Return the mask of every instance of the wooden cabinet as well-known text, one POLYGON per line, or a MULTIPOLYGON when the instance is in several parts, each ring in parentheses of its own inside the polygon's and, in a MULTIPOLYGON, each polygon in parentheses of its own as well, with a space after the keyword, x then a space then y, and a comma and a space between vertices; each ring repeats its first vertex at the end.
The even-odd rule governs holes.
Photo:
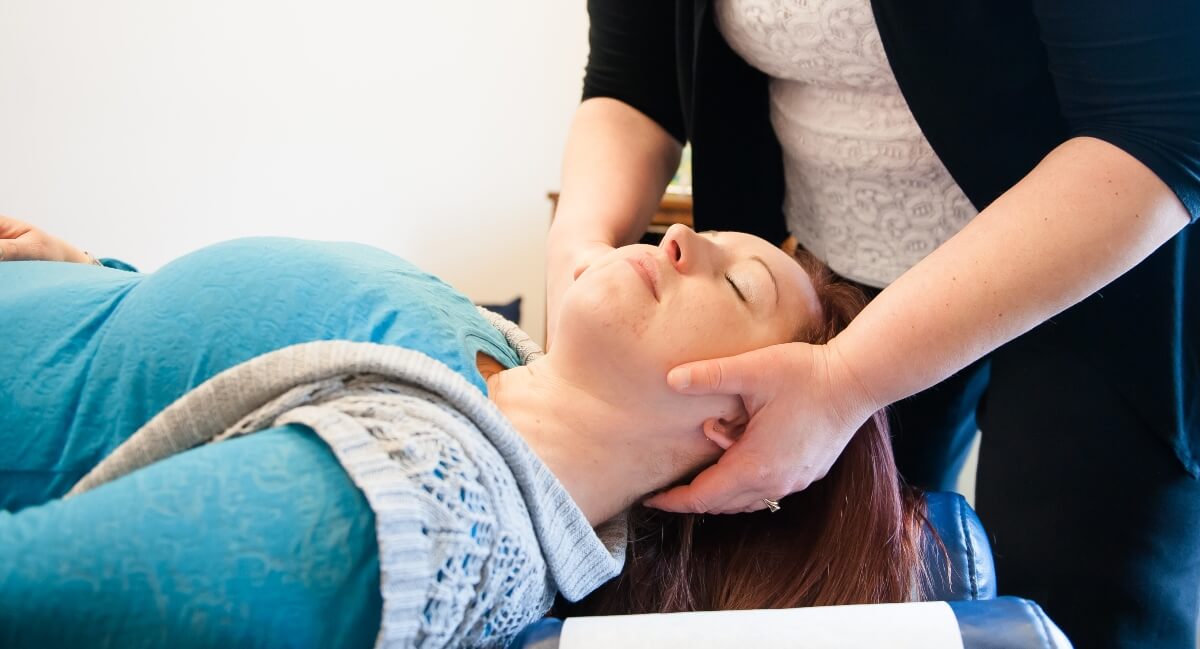
POLYGON ((654 216, 647 231, 650 234, 656 234, 661 237, 670 225, 677 223, 681 223, 693 228, 693 208, 692 197, 688 195, 665 194, 658 211, 654 216))
MULTIPOLYGON (((668 194, 663 197, 659 209, 652 219, 643 240, 647 243, 656 243, 671 225, 680 223, 693 227, 692 196, 683 194, 668 194)), ((559 192, 550 192, 548 195, 552 203, 551 219, 556 211, 559 192)))

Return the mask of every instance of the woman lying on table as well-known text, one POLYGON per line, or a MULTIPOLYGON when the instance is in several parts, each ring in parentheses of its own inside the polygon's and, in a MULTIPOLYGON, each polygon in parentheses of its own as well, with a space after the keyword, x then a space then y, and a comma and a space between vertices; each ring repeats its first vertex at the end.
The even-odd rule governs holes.
POLYGON ((920 596, 923 511, 897 478, 882 416, 865 423, 824 481, 770 506, 778 511, 703 518, 644 510, 639 501, 717 462, 748 421, 737 397, 678 395, 664 379, 674 365, 791 341, 829 342, 857 311, 862 298, 818 269, 751 235, 671 229, 660 246, 621 247, 588 267, 566 296, 553 352, 545 355, 511 323, 483 315, 448 285, 383 251, 362 245, 277 239, 240 240, 207 247, 147 275, 85 263, 14 262, 20 258, 92 261, 85 253, 28 225, 0 217, 0 333, 0 422, 0 555, 0 644, 7 646, 203 646, 283 642, 295 646, 499 646, 548 611, 560 592, 571 615, 893 602, 920 596))

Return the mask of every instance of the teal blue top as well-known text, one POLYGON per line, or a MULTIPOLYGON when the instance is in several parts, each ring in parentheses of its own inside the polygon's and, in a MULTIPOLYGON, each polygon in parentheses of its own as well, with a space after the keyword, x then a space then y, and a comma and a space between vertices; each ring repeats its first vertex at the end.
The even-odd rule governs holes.
POLYGON ((0 332, 4 332, 0 365, 0 509, 14 510, 62 495, 87 471, 160 410, 214 374, 261 354, 296 343, 335 339, 396 345, 417 350, 441 361, 486 391, 476 367, 476 352, 487 353, 508 367, 520 364, 516 354, 467 299, 438 279, 390 253, 364 245, 256 237, 217 244, 178 259, 154 273, 144 274, 78 264, 27 262, 0 263, 0 332))
POLYGON ((369 246, 270 238, 240 240, 208 247, 147 274, 84 265, 40 262, 0 262, 0 555, 9 558, 0 565, 0 647, 371 646, 378 631, 381 607, 378 553, 373 512, 327 447, 308 428, 289 426, 185 452, 72 499, 58 499, 86 472, 165 406, 218 372, 263 353, 301 342, 338 339, 396 345, 420 351, 442 362, 486 392, 474 358, 480 351, 511 367, 520 363, 517 355, 462 294, 395 256, 369 246))

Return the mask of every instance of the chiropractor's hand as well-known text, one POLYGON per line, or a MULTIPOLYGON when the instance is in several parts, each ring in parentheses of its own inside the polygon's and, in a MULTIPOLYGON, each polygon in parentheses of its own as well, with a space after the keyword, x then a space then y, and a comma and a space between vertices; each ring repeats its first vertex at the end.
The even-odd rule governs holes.
POLYGON ((599 241, 584 241, 562 242, 552 237, 548 240, 547 263, 547 311, 546 332, 547 350, 552 342, 557 324, 558 314, 563 295, 578 276, 595 260, 614 249, 613 245, 599 241))
POLYGON ((31 260, 60 261, 83 263, 92 263, 92 259, 82 250, 23 221, 0 215, 0 261, 27 261, 31 260))
POLYGON ((679 486, 646 500, 645 505, 673 512, 710 513, 736 513, 765 509, 764 497, 776 500, 803 489, 825 476, 858 428, 878 409, 856 380, 833 344, 788 343, 756 350, 736 356, 681 365, 670 372, 668 380, 673 389, 686 394, 721 394, 740 395, 751 418, 743 434, 726 448, 718 463, 701 472, 689 485, 679 486))

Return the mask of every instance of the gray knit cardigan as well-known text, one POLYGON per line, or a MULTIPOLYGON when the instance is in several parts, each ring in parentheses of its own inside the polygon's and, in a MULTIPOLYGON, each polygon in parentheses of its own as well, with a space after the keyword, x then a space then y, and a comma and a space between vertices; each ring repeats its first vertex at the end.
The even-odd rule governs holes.
MULTIPOLYGON (((330 341, 300 344, 260 356, 212 377, 154 417, 75 486, 73 495, 189 448, 294 422, 311 428, 326 442, 375 513, 383 609, 376 647, 429 647, 504 646, 518 631, 548 612, 557 591, 575 601, 621 572, 627 528, 621 517, 594 530, 559 481, 480 390, 445 365, 419 352, 377 344, 330 341)), ((514 324, 488 317, 527 362, 541 353, 514 324)))

